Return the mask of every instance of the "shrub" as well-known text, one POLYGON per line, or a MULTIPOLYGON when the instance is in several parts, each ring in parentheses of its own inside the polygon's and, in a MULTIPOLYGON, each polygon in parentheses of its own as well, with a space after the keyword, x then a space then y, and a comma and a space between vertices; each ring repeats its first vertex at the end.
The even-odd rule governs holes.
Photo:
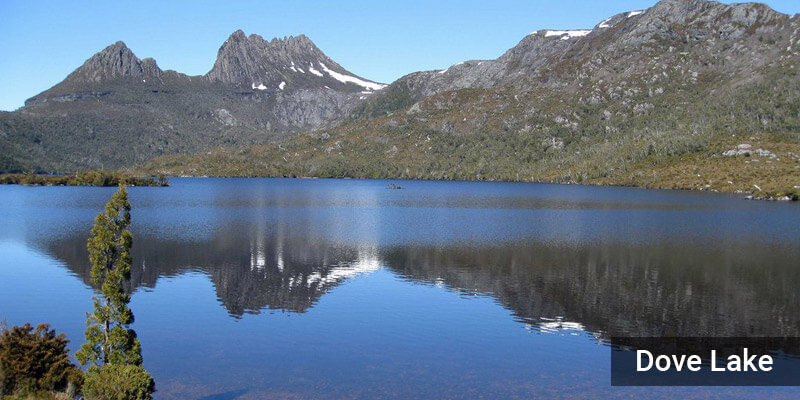
POLYGON ((68 341, 64 334, 56 334, 55 330, 49 329, 49 324, 40 324, 34 329, 29 323, 25 325, 2 329, 0 333, 0 396, 16 394, 26 394, 44 391, 70 392, 74 394, 80 386, 83 378, 81 370, 71 363, 67 347, 68 341))
POLYGON ((154 389, 154 382, 151 376, 141 366, 133 365, 107 364, 98 368, 96 373, 91 374, 87 374, 84 386, 84 395, 87 400, 143 400, 150 399, 154 389))

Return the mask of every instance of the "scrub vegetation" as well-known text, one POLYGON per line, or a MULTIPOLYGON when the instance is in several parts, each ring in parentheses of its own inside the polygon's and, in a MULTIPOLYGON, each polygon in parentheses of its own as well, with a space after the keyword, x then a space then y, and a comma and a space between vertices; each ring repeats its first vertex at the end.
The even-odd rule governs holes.
POLYGON ((103 187, 124 185, 131 186, 167 186, 168 184, 166 179, 163 175, 156 178, 138 177, 116 171, 96 170, 88 170, 72 175, 52 175, 30 174, 0 174, 0 184, 14 184, 38 186, 99 186, 103 187))

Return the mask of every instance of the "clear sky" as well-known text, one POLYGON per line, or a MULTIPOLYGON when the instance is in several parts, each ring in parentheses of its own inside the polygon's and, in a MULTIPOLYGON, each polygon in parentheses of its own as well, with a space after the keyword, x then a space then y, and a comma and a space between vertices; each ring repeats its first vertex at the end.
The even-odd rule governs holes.
MULTIPOLYGON (((267 39, 305 33, 330 57, 352 72, 369 79, 387 83, 413 71, 444 68, 463 60, 496 58, 531 32, 540 29, 568 29, 591 28, 604 18, 622 12, 651 7, 657 0, 427 0, 365 0, 359 1, 337 0, 287 0, 207 1, 203 0, 73 1, 0 0, 0 110, 13 110, 23 105, 24 100, 58 83, 93 54, 116 41, 123 39, 139 58, 154 57, 162 69, 171 69, 192 75, 204 74, 212 67, 218 48, 234 30, 243 29, 247 34, 256 33, 267 39)), ((800 0, 767 0, 766 4, 783 13, 800 13, 800 0)))

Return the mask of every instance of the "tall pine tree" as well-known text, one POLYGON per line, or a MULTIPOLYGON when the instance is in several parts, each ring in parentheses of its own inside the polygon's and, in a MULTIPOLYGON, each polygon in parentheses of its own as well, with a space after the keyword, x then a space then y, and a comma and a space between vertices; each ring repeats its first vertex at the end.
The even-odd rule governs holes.
POLYGON ((94 286, 100 288, 99 295, 93 297, 94 311, 88 314, 87 327, 85 332, 86 342, 75 355, 82 365, 88 365, 84 390, 87 399, 149 399, 154 389, 153 379, 142 367, 141 347, 135 331, 129 327, 134 321, 133 312, 127 307, 131 297, 125 292, 125 284, 130 279, 132 235, 129 230, 131 219, 130 214, 131 208, 124 185, 120 185, 119 189, 105 206, 105 212, 98 214, 87 243, 91 265, 91 279, 94 286))

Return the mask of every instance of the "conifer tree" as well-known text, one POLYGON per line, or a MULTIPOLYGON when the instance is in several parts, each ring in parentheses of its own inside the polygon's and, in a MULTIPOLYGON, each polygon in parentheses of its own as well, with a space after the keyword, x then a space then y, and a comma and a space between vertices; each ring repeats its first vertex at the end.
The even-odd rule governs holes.
POLYGON ((124 185, 120 185, 119 189, 105 206, 105 212, 98 214, 87 243, 91 268, 90 274, 93 285, 99 288, 99 296, 93 296, 94 311, 88 314, 87 327, 85 332, 86 342, 76 354, 78 361, 83 365, 88 365, 85 387, 86 398, 126 398, 149 399, 154 387, 152 378, 142 367, 142 360, 140 344, 134 330, 129 327, 134 321, 133 312, 127 307, 131 297, 125 292, 125 285, 130 279, 132 235, 129 230, 131 219, 130 214, 131 208, 124 185), (122 379, 118 381, 130 381, 137 387, 125 388, 110 388, 105 386, 117 375, 123 375, 130 379, 122 379))

